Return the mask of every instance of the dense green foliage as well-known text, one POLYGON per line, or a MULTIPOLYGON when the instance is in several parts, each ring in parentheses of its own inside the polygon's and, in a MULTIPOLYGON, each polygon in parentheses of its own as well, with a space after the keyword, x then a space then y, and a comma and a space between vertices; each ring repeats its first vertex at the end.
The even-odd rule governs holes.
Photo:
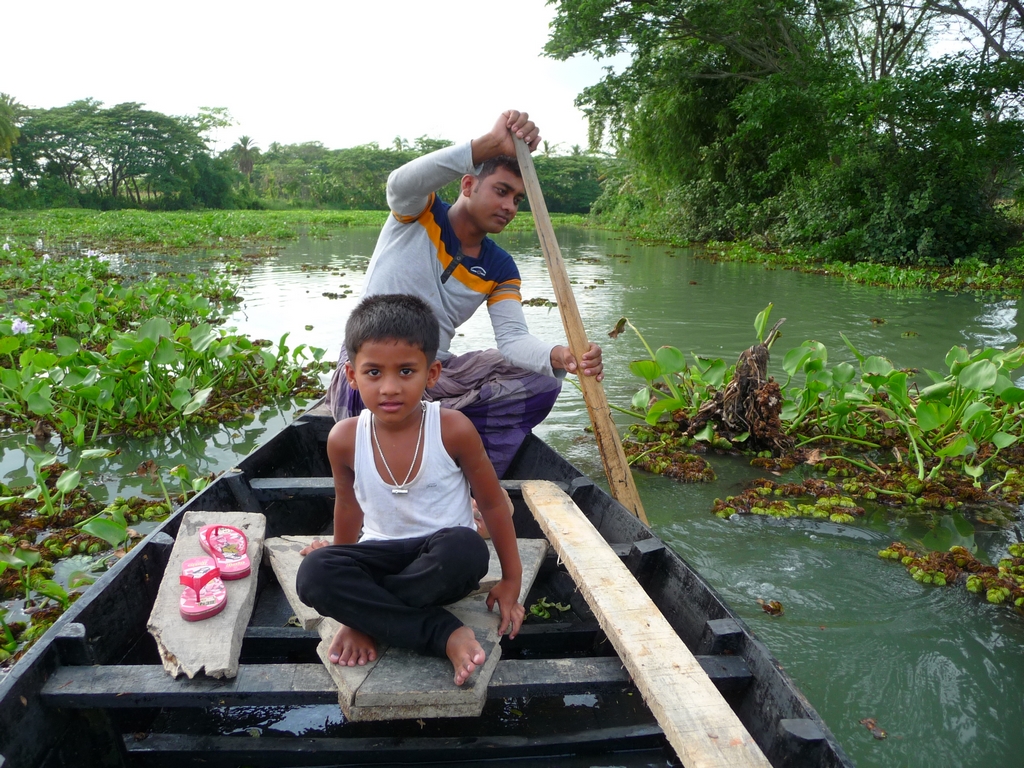
MULTIPOLYGON (((351 227, 381 227, 387 218, 386 211, 322 210, 254 211, 249 210, 172 212, 152 212, 141 210, 100 211, 85 209, 0 210, 0 235, 25 245, 34 245, 37 250, 101 248, 106 253, 120 252, 170 253, 214 249, 230 257, 263 251, 279 241, 293 239, 303 234, 318 238, 327 237, 331 231, 351 227)), ((532 215, 521 212, 506 228, 506 232, 532 231, 534 227, 532 215)), ((586 220, 581 215, 551 214, 555 225, 585 226, 586 220)))
POLYGON ((288 349, 285 335, 274 342, 260 342, 217 328, 223 309, 235 296, 230 277, 149 273, 144 280, 128 278, 111 269, 107 259, 95 253, 44 254, 6 242, 0 248, 0 298, 8 309, 0 319, 0 428, 57 432, 78 446, 100 433, 154 434, 191 422, 210 423, 236 418, 271 399, 310 389, 320 390, 319 381, 304 374, 304 365, 318 362, 324 350, 288 349))
MULTIPOLYGON (((906 371, 881 356, 865 356, 846 340, 859 365, 841 362, 829 367, 827 348, 819 341, 808 340, 784 354, 782 366, 788 380, 782 384, 781 429, 804 444, 826 439, 855 445, 858 450, 878 449, 898 435, 907 463, 915 469, 919 480, 938 475, 947 460, 959 459, 963 471, 974 479, 980 478, 996 454, 1021 440, 1024 390, 1013 384, 1012 373, 1024 364, 1024 344, 1005 351, 989 348, 971 351, 957 345, 948 352, 944 361, 948 373, 925 370, 931 384, 921 385, 906 371)), ((651 359, 633 362, 629 369, 646 383, 633 398, 631 412, 654 426, 671 414, 677 423, 682 415, 692 420, 704 404, 725 388, 736 374, 737 367, 719 359, 696 359, 689 365, 683 353, 675 347, 664 346, 655 351, 647 347, 651 359)), ((760 342, 772 305, 756 317, 755 328, 760 342)), ((710 426, 692 438, 714 444, 717 429, 710 426)), ((733 439, 738 446, 747 441, 747 433, 733 439)), ((624 318, 619 326, 633 326, 624 318)))
POLYGON ((203 133, 210 128, 225 124, 224 110, 205 110, 197 117, 173 117, 145 108, 139 103, 126 103, 108 107, 90 98, 52 109, 16 109, 15 114, 19 136, 10 148, 10 159, 0 166, 7 183, 0 187, 0 206, 11 207, 83 206, 100 208, 141 207, 176 209, 201 206, 223 207, 232 205, 235 174, 228 161, 210 157, 203 133))
MULTIPOLYGON (((264 154, 248 146, 243 149, 241 139, 232 150, 240 172, 251 162, 251 186, 245 189, 246 198, 255 206, 325 207, 354 210, 388 210, 385 193, 387 177, 392 170, 423 154, 453 144, 448 141, 420 137, 413 144, 398 138, 392 147, 381 148, 377 143, 331 151, 318 142, 295 145, 272 144, 264 154)), ((553 212, 588 213, 593 202, 601 192, 601 182, 612 161, 576 151, 569 155, 538 154, 535 163, 548 208, 553 212)), ((459 182, 452 182, 440 191, 441 199, 453 203, 459 193, 459 182)), ((524 203, 523 210, 529 210, 528 203, 524 203)))
MULTIPOLYGON (((129 103, 106 107, 90 98, 52 109, 27 109, 0 93, 0 208, 21 209, 84 207, 104 209, 145 208, 153 210, 262 208, 285 209, 387 210, 385 188, 389 172, 420 155, 452 144, 448 141, 421 137, 411 143, 398 137, 391 148, 373 143, 345 149, 328 149, 318 141, 285 146, 274 142, 263 152, 249 136, 242 136, 230 149, 213 156, 205 136, 207 129, 231 124, 223 109, 203 110, 199 116, 172 117, 129 103)), ((586 214, 599 193, 609 160, 581 153, 575 146, 571 155, 555 156, 547 147, 536 163, 550 211, 586 214)), ((442 199, 453 202, 460 191, 457 181, 440 190, 442 199)))
POLYGON ((276 241, 292 239, 302 233, 323 238, 329 231, 354 226, 381 227, 387 214, 382 211, 239 211, 152 212, 141 210, 100 211, 83 209, 50 209, 41 210, 0 211, 0 233, 30 245, 39 239, 46 248, 76 244, 98 247, 109 253, 116 250, 158 252, 215 248, 223 249, 263 247, 276 241))
POLYGON ((799 245, 815 247, 819 256, 841 260, 869 260, 887 264, 947 265, 964 258, 997 260, 1020 235, 1000 206, 1021 191, 1020 161, 1024 150, 1024 127, 1019 110, 1024 81, 1019 6, 982 1, 948 6, 924 0, 908 3, 789 0, 767 4, 750 0, 704 0, 637 2, 613 0, 560 0, 547 53, 561 59, 586 51, 601 56, 629 52, 632 64, 584 91, 577 102, 590 114, 593 141, 609 136, 625 161, 594 208, 607 220, 691 240, 751 239, 769 247, 799 245), (944 22, 963 22, 980 43, 970 55, 928 58, 928 46, 944 22))

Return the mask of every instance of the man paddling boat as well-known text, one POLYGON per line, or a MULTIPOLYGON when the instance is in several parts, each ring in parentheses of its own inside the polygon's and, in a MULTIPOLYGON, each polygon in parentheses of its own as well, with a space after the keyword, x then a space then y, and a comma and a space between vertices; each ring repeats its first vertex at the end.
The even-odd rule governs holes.
MULTIPOLYGON (((474 140, 427 154, 395 170, 388 178, 387 197, 392 212, 382 230, 365 277, 363 296, 400 293, 417 295, 431 306, 441 325, 441 344, 438 357, 443 367, 438 383, 426 391, 426 398, 463 412, 475 425, 500 478, 526 436, 551 411, 566 371, 604 378, 601 348, 594 343, 578 362, 567 346, 542 341, 529 333, 522 308, 520 273, 512 257, 487 236, 501 232, 515 216, 526 193, 515 157, 514 135, 524 140, 532 152, 540 142, 539 130, 525 112, 510 110, 501 115, 489 132, 474 140), (449 346, 458 328, 486 302, 498 348, 452 355, 449 346), (460 197, 451 206, 437 197, 436 190, 461 177, 460 197)), ((328 403, 336 420, 357 414, 364 408, 357 392, 349 388, 343 374, 345 355, 344 347, 328 392, 328 403)))

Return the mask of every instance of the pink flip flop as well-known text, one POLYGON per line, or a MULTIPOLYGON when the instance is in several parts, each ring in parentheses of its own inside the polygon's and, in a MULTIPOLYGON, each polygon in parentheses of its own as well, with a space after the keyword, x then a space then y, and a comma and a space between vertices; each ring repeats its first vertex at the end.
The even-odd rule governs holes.
POLYGON ((227 601, 227 592, 219 570, 211 557, 197 557, 184 560, 182 564, 179 582, 187 588, 180 593, 179 608, 181 616, 188 621, 197 621, 216 615, 224 609, 227 601))
POLYGON ((249 575, 251 570, 250 560, 247 555, 247 538, 244 532, 238 528, 231 526, 214 524, 201 527, 198 532, 201 547, 214 559, 223 579, 227 580, 240 579, 249 575))

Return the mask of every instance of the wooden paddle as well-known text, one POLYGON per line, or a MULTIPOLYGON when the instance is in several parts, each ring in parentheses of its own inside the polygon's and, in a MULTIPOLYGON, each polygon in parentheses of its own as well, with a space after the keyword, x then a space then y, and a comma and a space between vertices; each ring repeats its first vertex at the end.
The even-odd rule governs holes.
MULTIPOLYGON (((523 140, 514 137, 517 157, 539 237, 542 251, 547 265, 570 349, 578 362, 589 348, 589 344, 546 206, 530 151, 523 140)), ((647 525, 648 521, 641 502, 613 420, 603 387, 594 377, 583 375, 581 366, 578 378, 591 421, 612 496, 647 525)))

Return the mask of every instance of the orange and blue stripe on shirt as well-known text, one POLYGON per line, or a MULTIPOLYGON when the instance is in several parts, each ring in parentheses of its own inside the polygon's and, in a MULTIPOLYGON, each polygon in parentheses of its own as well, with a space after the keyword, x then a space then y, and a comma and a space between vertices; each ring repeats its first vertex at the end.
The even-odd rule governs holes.
POLYGON ((479 256, 472 257, 462 253, 460 242, 452 227, 448 216, 449 204, 432 194, 426 209, 415 219, 425 230, 436 251, 436 256, 442 270, 442 284, 451 279, 479 294, 486 296, 488 305, 508 299, 521 301, 521 278, 514 260, 508 253, 489 238, 482 240, 479 256))

